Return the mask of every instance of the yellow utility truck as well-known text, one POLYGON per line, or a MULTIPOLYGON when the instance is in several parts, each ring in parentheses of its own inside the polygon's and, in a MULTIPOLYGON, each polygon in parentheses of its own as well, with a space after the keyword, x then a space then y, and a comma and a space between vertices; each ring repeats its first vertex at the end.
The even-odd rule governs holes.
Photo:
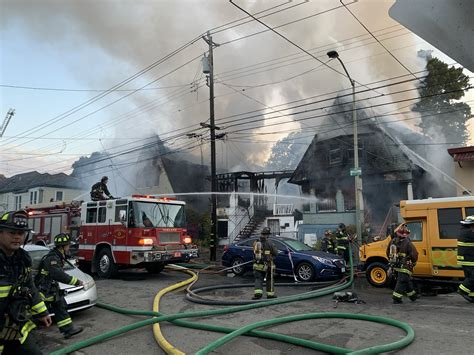
MULTIPOLYGON (((440 198, 433 198, 417 200, 405 200, 400 202, 400 214, 411 232, 410 238, 418 251, 419 257, 413 273, 414 278, 423 278, 442 281, 462 280, 464 276, 462 268, 457 265, 457 239, 460 232, 461 222, 466 216, 474 215, 474 196, 462 196, 464 197, 440 198)), ((386 252, 387 247, 391 239, 389 234, 385 239, 360 246, 360 259, 364 264, 367 279, 371 285, 378 287, 387 286, 389 282, 388 271, 389 267, 386 252)))

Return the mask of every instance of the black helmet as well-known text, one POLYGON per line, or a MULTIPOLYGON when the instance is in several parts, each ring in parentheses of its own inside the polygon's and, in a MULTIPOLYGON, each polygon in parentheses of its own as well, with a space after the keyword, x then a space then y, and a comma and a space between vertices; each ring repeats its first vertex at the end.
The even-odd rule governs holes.
POLYGON ((261 232, 261 235, 267 235, 267 236, 271 234, 271 231, 269 227, 264 227, 261 232))
POLYGON ((340 229, 345 229, 346 227, 344 223, 340 223, 339 226, 340 229))
POLYGON ((28 216, 27 212, 23 210, 13 211, 5 212, 0 218, 0 230, 15 230, 22 231, 26 232, 31 230, 28 225, 28 216))
POLYGON ((101 182, 103 182, 108 181, 108 177, 106 176, 104 176, 101 178, 101 182))
POLYGON ((54 242, 55 246, 62 246, 66 245, 71 244, 71 239, 69 235, 64 233, 60 233, 54 237, 54 242))

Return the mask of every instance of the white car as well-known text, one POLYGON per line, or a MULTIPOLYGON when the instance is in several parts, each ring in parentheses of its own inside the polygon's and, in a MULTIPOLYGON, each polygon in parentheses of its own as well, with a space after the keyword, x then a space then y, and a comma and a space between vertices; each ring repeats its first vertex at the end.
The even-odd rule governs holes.
MULTIPOLYGON (((84 286, 75 286, 59 283, 61 289, 64 293, 66 302, 68 306, 68 311, 72 312, 89 308, 95 305, 97 301, 97 291, 94 279, 89 275, 83 272, 71 262, 67 262, 64 267, 65 272, 70 275, 84 282, 84 286)), ((32 259, 33 263, 33 273, 36 274, 38 270, 41 259, 51 250, 45 246, 35 245, 28 245, 24 245, 24 249, 28 252, 32 259)))

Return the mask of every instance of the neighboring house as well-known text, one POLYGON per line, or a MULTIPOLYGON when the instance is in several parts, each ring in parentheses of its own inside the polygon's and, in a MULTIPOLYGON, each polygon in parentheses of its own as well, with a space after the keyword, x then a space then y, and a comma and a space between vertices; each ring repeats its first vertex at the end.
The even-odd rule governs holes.
MULTIPOLYGON (((423 136, 401 125, 389 126, 373 119, 362 108, 357 108, 359 148, 359 165, 362 171, 361 177, 363 198, 362 209, 366 221, 374 228, 380 229, 383 225, 396 219, 397 215, 393 208, 400 200, 417 198, 453 196, 453 188, 443 180, 441 174, 437 169, 442 167, 441 162, 437 167, 422 158, 423 151, 417 151, 408 147, 424 147, 420 144, 426 140, 423 136)), ((329 128, 314 136, 313 140, 289 181, 300 186, 303 193, 316 197, 317 201, 307 204, 303 210, 303 223, 327 225, 341 223, 354 224, 355 218, 354 177, 349 174, 354 165, 351 103, 337 98, 327 117, 321 119, 320 126, 329 128)), ((438 155, 437 148, 430 147, 429 154, 438 155)))
POLYGON ((189 207, 193 208, 198 211, 203 212, 210 209, 209 200, 210 196, 199 195, 199 193, 210 191, 209 167, 189 162, 185 160, 176 160, 158 156, 145 163, 137 173, 136 184, 136 193, 145 194, 175 194, 177 199, 186 201, 189 207))
POLYGON ((41 174, 35 171, 33 172, 19 174, 12 177, 0 180, 0 211, 16 210, 29 207, 39 207, 49 205, 53 202, 63 202, 68 203, 75 199, 84 199, 85 192, 80 186, 80 182, 75 178, 63 173, 51 175, 52 174, 41 174))
POLYGON ((457 186, 457 196, 461 196, 467 194, 474 194, 474 146, 464 147, 454 148, 448 149, 448 153, 452 156, 455 163, 454 174, 456 179, 462 186, 457 186))
POLYGON ((283 203, 284 196, 280 196, 278 201, 276 194, 262 195, 268 192, 267 186, 274 186, 277 191, 280 183, 291 176, 292 171, 277 171, 259 172, 240 171, 227 173, 217 174, 218 192, 228 193, 218 196, 218 207, 217 211, 219 244, 229 244, 241 238, 245 238, 259 233, 263 227, 269 227, 273 235, 277 235, 292 238, 296 238, 297 227, 302 218, 301 214, 292 203, 283 203))

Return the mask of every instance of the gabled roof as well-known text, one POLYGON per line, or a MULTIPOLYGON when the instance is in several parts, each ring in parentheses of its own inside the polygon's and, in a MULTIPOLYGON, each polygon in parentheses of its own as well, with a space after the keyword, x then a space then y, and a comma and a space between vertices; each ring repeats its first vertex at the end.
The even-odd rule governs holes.
MULTIPOLYGON (((450 168, 446 166, 437 166, 425 159, 426 153, 443 163, 448 159, 441 159, 442 155, 447 155, 445 148, 433 145, 424 146, 423 143, 429 143, 429 139, 421 134, 410 129, 406 126, 398 123, 385 123, 369 116, 368 113, 374 114, 371 110, 358 105, 356 108, 358 125, 358 134, 362 142, 364 136, 377 146, 376 152, 371 153, 374 157, 379 156, 386 157, 382 161, 381 171, 397 171, 410 170, 416 167, 435 175, 443 175, 449 179, 450 168)), ((305 160, 310 158, 315 152, 316 143, 325 141, 332 142, 342 141, 341 137, 353 136, 352 103, 338 97, 334 102, 334 106, 328 110, 329 115, 322 118, 320 127, 325 127, 316 134, 289 182, 299 181, 298 174, 303 167, 305 160)))
POLYGON ((20 174, 19 174, 3 180, 0 180, 0 193, 5 193, 9 192, 18 193, 25 192, 32 188, 41 187, 53 187, 60 188, 81 189, 79 180, 63 173, 56 174, 52 175, 47 173, 42 174, 36 171, 20 174))

